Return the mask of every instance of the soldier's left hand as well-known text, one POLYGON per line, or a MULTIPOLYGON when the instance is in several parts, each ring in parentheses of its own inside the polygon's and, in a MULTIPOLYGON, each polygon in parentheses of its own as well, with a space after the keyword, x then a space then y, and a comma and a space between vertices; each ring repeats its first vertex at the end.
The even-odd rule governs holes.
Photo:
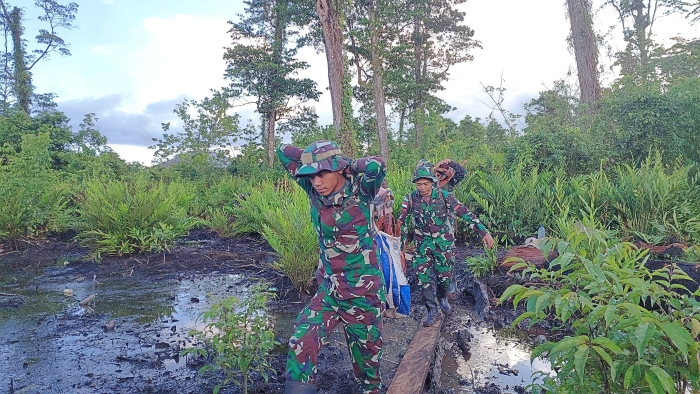
POLYGON ((487 233, 482 239, 484 246, 490 249, 493 247, 495 242, 491 234, 487 233))

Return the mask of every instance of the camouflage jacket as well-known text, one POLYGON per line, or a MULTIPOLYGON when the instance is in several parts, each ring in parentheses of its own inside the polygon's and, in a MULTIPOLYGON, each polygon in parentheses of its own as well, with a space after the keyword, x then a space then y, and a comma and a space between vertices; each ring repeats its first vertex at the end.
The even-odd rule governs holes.
POLYGON ((296 170, 299 166, 302 149, 289 145, 282 144, 277 149, 277 155, 287 171, 309 196, 311 207, 310 212, 312 221, 318 236, 320 250, 319 257, 319 266, 315 277, 320 286, 338 299, 346 299, 362 297, 369 293, 379 291, 382 287, 382 276, 377 257, 370 206, 385 177, 386 165, 381 157, 366 157, 353 161, 349 167, 350 173, 344 189, 334 194, 324 197, 313 188, 310 177, 294 177, 296 170))
POLYGON ((405 196, 403 201, 399 220, 402 224, 402 246, 405 241, 411 227, 413 227, 412 235, 418 244, 426 237, 441 238, 449 242, 454 241, 454 225, 453 214, 461 218, 468 223, 469 228, 479 233, 482 238, 489 232, 475 214, 457 200, 452 193, 433 187, 432 193, 429 200, 425 201, 420 195, 418 191, 414 191, 405 196), (411 217, 410 224, 408 218, 409 214, 411 217))

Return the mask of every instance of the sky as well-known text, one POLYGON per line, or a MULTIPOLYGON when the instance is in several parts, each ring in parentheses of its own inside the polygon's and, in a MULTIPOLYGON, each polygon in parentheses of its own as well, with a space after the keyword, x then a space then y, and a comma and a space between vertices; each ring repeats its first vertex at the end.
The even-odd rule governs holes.
MULTIPOLYGON (((125 160, 150 164, 154 151, 146 148, 163 134, 161 124, 167 122, 178 123, 172 109, 185 98, 199 100, 210 94, 210 90, 225 86, 223 52, 231 43, 228 21, 237 19, 244 9, 242 0, 73 0, 80 4, 73 29, 60 34, 70 45, 71 56, 64 57, 54 54, 33 69, 33 81, 37 93, 56 93, 59 109, 68 115, 75 130, 86 113, 96 113, 97 126, 112 148, 125 160)), ((569 31, 564 0, 469 0, 458 7, 466 13, 464 23, 475 30, 475 39, 480 41, 483 48, 472 51, 475 60, 452 67, 450 80, 438 95, 456 109, 446 115, 458 123, 466 115, 485 119, 491 111, 491 100, 483 91, 483 84, 506 87, 504 106, 510 111, 523 114, 522 105, 537 97, 539 92, 553 86, 554 80, 567 79, 576 84, 575 61, 566 41, 569 31)), ((312 66, 299 75, 314 79, 323 95, 315 105, 321 124, 332 124, 332 119, 325 56, 305 47, 298 55, 312 66)), ((657 33, 662 40, 680 34, 686 37, 700 37, 700 25, 691 26, 684 20, 665 18, 657 23, 657 33)), ((40 26, 31 0, 17 0, 9 2, 25 8, 27 37, 32 37, 40 26)), ((596 28, 602 32, 615 23, 614 15, 604 10, 595 15, 596 28)), ((243 123, 257 116, 251 106, 238 109, 243 123)), ((614 74, 608 73, 603 80, 612 80, 614 74)), ((610 62, 602 54, 601 61, 610 62)), ((603 0, 594 0, 594 6, 603 0)))

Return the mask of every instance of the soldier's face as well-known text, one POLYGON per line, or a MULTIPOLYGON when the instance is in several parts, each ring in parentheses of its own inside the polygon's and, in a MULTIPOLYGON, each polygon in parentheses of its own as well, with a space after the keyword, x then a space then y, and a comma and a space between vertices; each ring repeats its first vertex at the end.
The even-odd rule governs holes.
POLYGON ((345 183, 345 179, 342 175, 340 170, 335 172, 323 170, 311 176, 310 175, 314 189, 323 196, 327 196, 342 189, 345 183))
POLYGON ((416 179, 415 185, 419 193, 422 197, 426 197, 430 196, 432 192, 433 182, 432 180, 425 178, 421 178, 417 180, 416 179))

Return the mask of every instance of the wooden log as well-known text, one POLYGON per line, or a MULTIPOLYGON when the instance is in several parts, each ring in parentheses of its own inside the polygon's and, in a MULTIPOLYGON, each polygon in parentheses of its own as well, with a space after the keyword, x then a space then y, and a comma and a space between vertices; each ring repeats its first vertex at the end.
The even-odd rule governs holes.
POLYGON ((103 325, 103 330, 106 331, 113 331, 115 327, 116 321, 117 320, 113 320, 103 325))
POLYGON ((84 306, 91 302, 95 299, 96 295, 97 294, 91 294, 91 295, 87 297, 78 303, 82 306, 84 306))
POLYGON ((546 258, 541 250, 534 246, 530 245, 517 245, 519 246, 514 246, 510 249, 508 251, 498 263, 498 264, 503 270, 508 271, 515 264, 520 261, 505 261, 511 258, 521 259, 525 262, 531 263, 540 268, 544 267, 546 263, 557 257, 556 251, 550 251, 548 257, 546 258))
POLYGON ((424 386, 430 367, 435 355, 435 347, 437 342, 440 337, 440 333, 443 322, 443 316, 440 314, 436 323, 430 327, 424 327, 421 325, 414 335, 412 340, 396 371, 393 379, 386 394, 423 394, 424 386))

